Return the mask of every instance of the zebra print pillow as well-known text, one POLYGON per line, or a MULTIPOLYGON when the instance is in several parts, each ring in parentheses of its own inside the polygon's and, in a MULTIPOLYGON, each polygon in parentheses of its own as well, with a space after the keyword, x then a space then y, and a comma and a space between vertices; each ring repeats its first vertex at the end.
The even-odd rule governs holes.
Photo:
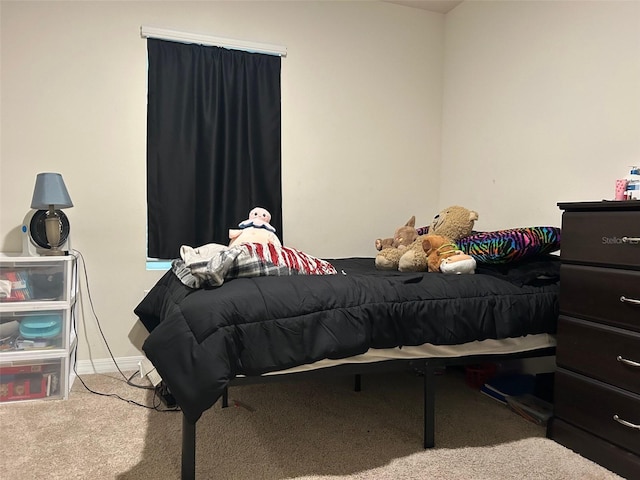
POLYGON ((545 254, 558 250, 560 246, 561 229, 557 227, 545 226, 526 227, 488 232, 476 232, 455 242, 459 249, 471 256, 478 262, 490 264, 500 264, 519 261, 537 255, 545 254))

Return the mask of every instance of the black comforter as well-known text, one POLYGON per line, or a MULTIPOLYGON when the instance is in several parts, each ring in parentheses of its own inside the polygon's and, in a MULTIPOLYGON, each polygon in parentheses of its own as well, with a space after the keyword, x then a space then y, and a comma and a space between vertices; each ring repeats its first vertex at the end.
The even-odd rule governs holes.
POLYGON ((255 375, 284 369, 326 358, 337 359, 364 353, 370 348, 385 348, 424 344, 459 344, 477 340, 494 339, 555 332, 557 316, 558 262, 550 256, 531 262, 497 268, 479 267, 475 275, 448 275, 429 273, 406 273, 377 271, 371 258, 331 260, 338 271, 338 275, 240 278, 232 280, 217 288, 193 290, 183 285, 171 271, 165 274, 136 308, 135 312, 150 333, 143 346, 144 351, 168 386, 187 419, 194 422, 218 400, 230 380, 238 374, 255 375))

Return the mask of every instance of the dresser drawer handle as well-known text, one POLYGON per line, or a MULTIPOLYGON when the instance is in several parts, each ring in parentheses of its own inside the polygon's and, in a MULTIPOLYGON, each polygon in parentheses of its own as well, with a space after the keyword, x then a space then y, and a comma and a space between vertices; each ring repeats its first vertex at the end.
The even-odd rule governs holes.
POLYGON ((625 243, 636 244, 640 243, 640 237, 628 237, 624 236, 626 237, 622 237, 622 242, 625 243))
POLYGON ((633 429, 640 430, 640 425, 637 425, 622 419, 616 414, 614 414, 613 419, 619 423, 625 426, 633 429))
POLYGON ((640 367, 640 363, 636 362, 626 359, 621 356, 617 356, 617 361, 621 362, 629 366, 636 367, 640 367))
POLYGON ((624 297, 626 296, 621 296, 620 299, 620 301, 624 303, 628 303, 636 305, 640 305, 640 300, 630 298, 624 297))

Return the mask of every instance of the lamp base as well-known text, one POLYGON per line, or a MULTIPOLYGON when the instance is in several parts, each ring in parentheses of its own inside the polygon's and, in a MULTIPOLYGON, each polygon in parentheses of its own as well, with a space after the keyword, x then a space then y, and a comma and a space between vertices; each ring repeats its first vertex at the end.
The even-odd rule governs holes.
POLYGON ((59 256, 65 253, 60 249, 61 235, 61 230, 62 226, 60 218, 57 214, 53 205, 50 205, 49 210, 45 219, 45 229, 47 241, 50 247, 50 248, 43 253, 48 256, 59 256))
POLYGON ((55 247, 57 248, 44 249, 41 251, 41 255, 46 256, 61 256, 65 255, 65 252, 59 248, 55 247))

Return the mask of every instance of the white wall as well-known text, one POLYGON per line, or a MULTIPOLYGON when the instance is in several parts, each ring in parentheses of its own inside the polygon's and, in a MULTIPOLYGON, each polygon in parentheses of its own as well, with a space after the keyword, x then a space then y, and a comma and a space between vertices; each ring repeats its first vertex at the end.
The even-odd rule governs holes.
MULTIPOLYGON (((136 321, 132 310, 160 274, 145 271, 145 240, 146 42, 140 38, 139 29, 142 24, 287 46, 289 55, 282 62, 283 227, 285 243, 315 255, 329 257, 374 255, 373 239, 390 234, 413 213, 426 225, 437 209, 441 128, 443 15, 375 1, 229 2, 147 2, 45 2, 1 1, 1 45, 0 250, 21 251, 19 227, 29 206, 36 174, 42 171, 62 172, 75 207, 66 211, 71 223, 72 246, 84 254, 95 311, 116 358, 140 354, 127 337, 136 321)), ((108 354, 98 333, 85 290, 82 305, 85 328, 80 333, 79 360, 107 358, 108 354)))
MULTIPOLYGON (((21 242, 18 228, 28 208, 36 172, 61 171, 76 207, 66 211, 71 221, 73 246, 85 255, 94 306, 115 357, 138 355, 128 336, 136 320, 132 310, 160 274, 145 271, 145 225, 146 43, 138 36, 141 24, 284 45, 290 54, 282 61, 284 242, 319 256, 374 255, 373 239, 387 235, 414 213, 423 225, 441 208, 456 203, 479 211, 478 228, 488 230, 516 226, 561 224, 556 202, 612 199, 614 179, 625 174, 625 166, 640 161, 640 1, 511 2, 467 0, 446 15, 373 1, 303 2, 1 2, 0 250, 20 251, 21 242)), ((86 328, 81 334, 79 359, 108 357, 95 326, 85 291, 82 306, 86 328)))
POLYGON ((560 225, 561 213, 555 204, 560 201, 596 201, 613 198, 615 179, 625 176, 627 165, 640 163, 640 1, 466 1, 447 14, 445 24, 445 54, 442 159, 439 204, 458 203, 477 210, 480 218, 475 227, 486 230, 537 225, 560 225))

